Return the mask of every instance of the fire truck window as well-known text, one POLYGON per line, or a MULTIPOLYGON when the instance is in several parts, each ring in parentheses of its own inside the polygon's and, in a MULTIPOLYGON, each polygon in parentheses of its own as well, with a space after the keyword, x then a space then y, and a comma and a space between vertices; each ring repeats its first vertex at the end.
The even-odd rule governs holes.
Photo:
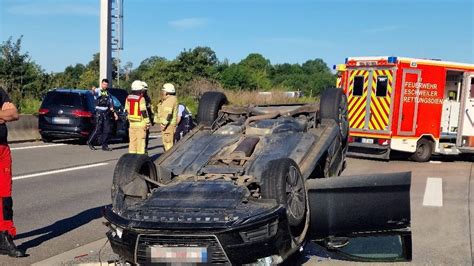
POLYGON ((354 76, 354 81, 353 96, 361 96, 363 95, 364 83, 364 76, 356 76, 355 78, 354 76))
POLYGON ((474 98, 474 78, 471 78, 471 83, 470 94, 470 98, 474 98))
POLYGON ((379 76, 377 77, 376 92, 376 96, 379 97, 384 97, 387 95, 387 91, 388 77, 386 76, 379 76))

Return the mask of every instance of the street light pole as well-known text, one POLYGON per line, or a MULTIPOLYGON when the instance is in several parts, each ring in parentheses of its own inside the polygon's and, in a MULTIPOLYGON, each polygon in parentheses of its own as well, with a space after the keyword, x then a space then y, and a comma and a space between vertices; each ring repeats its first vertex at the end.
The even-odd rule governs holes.
POLYGON ((109 81, 109 87, 112 87, 112 65, 111 26, 111 16, 112 0, 101 0, 100 5, 100 66, 100 70, 99 85, 102 78, 107 78, 109 81))

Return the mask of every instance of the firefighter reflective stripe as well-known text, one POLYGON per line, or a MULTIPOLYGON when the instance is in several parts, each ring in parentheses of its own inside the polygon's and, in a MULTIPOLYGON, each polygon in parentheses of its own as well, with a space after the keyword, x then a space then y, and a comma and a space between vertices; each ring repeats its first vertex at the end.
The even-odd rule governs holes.
POLYGON ((372 73, 372 81, 370 109, 369 129, 382 131, 383 130, 387 130, 389 125, 389 117, 390 111, 392 90, 393 78, 391 70, 374 70, 372 73), (382 85, 386 80, 386 93, 384 93, 384 86, 382 85), (381 87, 377 88, 378 84, 381 87), (377 94, 377 90, 379 90, 378 95, 377 94))
POLYGON ((138 95, 130 95, 127 97, 128 107, 128 117, 131 122, 138 122, 142 121, 142 117, 140 107, 140 101, 142 97, 138 95))
POLYGON ((348 97, 348 107, 349 115, 348 113, 349 124, 350 128, 354 128, 363 129, 365 126, 365 117, 366 113, 367 99, 369 79, 369 70, 353 70, 349 72, 348 97), (363 77, 363 82, 362 95, 354 95, 354 81, 356 77, 363 77))

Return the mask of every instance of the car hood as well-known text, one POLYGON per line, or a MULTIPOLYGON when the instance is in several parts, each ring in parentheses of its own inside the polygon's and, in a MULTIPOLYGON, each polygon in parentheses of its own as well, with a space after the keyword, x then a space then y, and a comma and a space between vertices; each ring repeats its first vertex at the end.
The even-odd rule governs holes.
POLYGON ((142 203, 129 208, 119 215, 127 221, 124 226, 137 228, 156 229, 185 228, 191 227, 212 228, 224 228, 232 226, 243 225, 262 219, 274 217, 276 212, 285 210, 273 200, 261 200, 257 201, 249 199, 248 190, 229 181, 203 181, 191 182, 186 181, 163 187, 154 190, 150 197, 142 203))

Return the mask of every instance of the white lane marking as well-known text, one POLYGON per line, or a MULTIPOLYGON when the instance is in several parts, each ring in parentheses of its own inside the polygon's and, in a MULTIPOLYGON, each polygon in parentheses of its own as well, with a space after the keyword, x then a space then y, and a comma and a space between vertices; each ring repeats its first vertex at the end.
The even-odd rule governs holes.
POLYGON ((443 162, 439 161, 429 161, 429 163, 437 164, 441 164, 443 162))
POLYGON ((87 165, 81 166, 68 168, 57 170, 42 172, 33 174, 18 176, 12 178, 13 180, 17 180, 30 178, 35 177, 60 173, 78 170, 96 167, 107 165, 109 164, 107 163, 98 163, 96 164, 87 165))
POLYGON ((428 177, 427 179, 425 191, 424 195, 423 204, 425 206, 429 206, 442 207, 443 205, 443 201, 442 182, 442 178, 436 178, 428 177))
POLYGON ((64 143, 59 143, 57 144, 38 145, 34 146, 18 147, 13 147, 9 149, 11 150, 21 150, 28 149, 43 148, 54 147, 58 146, 62 146, 67 145, 64 143))
POLYGON ((163 135, 162 134, 159 134, 155 135, 150 135, 151 138, 159 138, 163 135))

